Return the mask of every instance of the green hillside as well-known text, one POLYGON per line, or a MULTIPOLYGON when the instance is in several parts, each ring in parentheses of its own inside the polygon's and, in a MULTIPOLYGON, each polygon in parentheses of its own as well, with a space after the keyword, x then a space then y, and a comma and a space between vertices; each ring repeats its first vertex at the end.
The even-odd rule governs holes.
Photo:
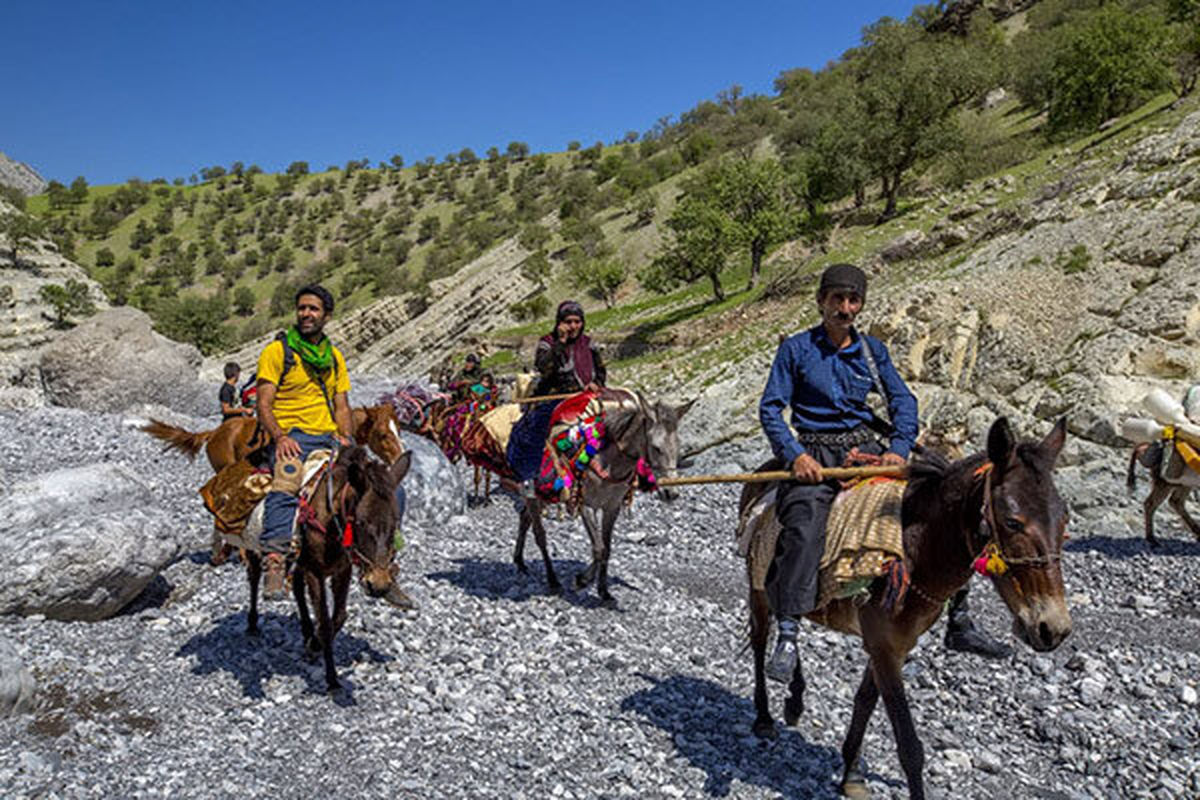
POLYGON ((984 2, 972 15, 919 6, 907 21, 882 19, 864 28, 863 43, 821 71, 791 70, 777 76, 774 96, 745 95, 735 86, 644 133, 630 132, 618 142, 533 154, 519 141, 477 155, 467 148, 409 165, 397 154, 372 165, 365 159, 316 171, 302 161, 275 175, 241 163, 206 168, 189 177, 90 187, 81 179, 28 201, 62 252, 84 266, 116 304, 130 303, 151 313, 161 331, 213 353, 276 327, 288 317, 295 287, 316 280, 331 286, 345 311, 383 296, 404 293, 420 308, 433 280, 447 277, 498 243, 516 235, 532 254, 521 267, 543 290, 516 309, 532 322, 507 337, 541 329, 553 299, 585 292, 598 301, 592 327, 641 342, 639 357, 683 325, 783 293, 830 260, 857 260, 896 234, 891 219, 919 228, 929 197, 992 174, 1038 170, 1053 151, 1150 101, 1160 106, 1191 90, 1200 58, 1200 8, 1180 0, 1045 0, 1016 16, 997 20, 984 2))

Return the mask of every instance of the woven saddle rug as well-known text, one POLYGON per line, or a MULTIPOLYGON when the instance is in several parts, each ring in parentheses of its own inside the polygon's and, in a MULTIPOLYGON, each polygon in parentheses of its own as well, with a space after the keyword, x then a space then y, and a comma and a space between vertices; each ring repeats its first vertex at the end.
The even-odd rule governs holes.
MULTIPOLYGON (((270 472, 255 470, 248 462, 240 461, 225 467, 199 490, 206 507, 214 517, 215 526, 222 534, 228 544, 257 552, 261 551, 260 537, 262 532, 266 496, 271 489, 272 477, 270 472)), ((311 495, 323 466, 329 461, 332 451, 325 449, 313 450, 303 464, 302 493, 306 498, 311 495)))
MULTIPOLYGON (((820 564, 817 611, 833 600, 867 593, 872 582, 886 573, 888 564, 904 557, 900 513, 906 482, 888 478, 876 478, 861 482, 838 494, 831 508, 826 530, 825 548, 820 564)), ((743 558, 752 554, 751 589, 765 590, 766 574, 774 555, 776 542, 781 529, 775 510, 776 489, 772 488, 747 508, 739 521, 737 533, 738 552, 743 558)))

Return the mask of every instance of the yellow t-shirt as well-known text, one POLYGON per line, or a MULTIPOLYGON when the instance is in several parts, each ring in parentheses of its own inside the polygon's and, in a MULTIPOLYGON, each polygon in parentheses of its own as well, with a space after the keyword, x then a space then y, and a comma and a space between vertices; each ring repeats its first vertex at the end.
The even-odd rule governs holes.
MULTIPOLYGON (((257 365, 257 379, 272 382, 277 388, 273 409, 276 421, 284 433, 294 428, 309 434, 336 433, 337 427, 320 389, 304 368, 297 353, 293 353, 294 365, 280 381, 283 364, 283 343, 276 340, 267 345, 260 356, 257 365)), ((332 351, 337 366, 326 375, 325 382, 331 403, 337 393, 349 393, 350 385, 344 358, 336 346, 332 351)))

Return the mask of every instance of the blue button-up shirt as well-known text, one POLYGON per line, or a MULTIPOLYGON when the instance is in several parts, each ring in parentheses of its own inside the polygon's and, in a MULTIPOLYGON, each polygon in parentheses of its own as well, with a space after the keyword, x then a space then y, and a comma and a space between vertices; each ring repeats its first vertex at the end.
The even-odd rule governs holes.
POLYGON ((895 431, 890 440, 890 451, 906 458, 916 440, 918 425, 917 402, 892 363, 886 347, 878 339, 852 330, 852 342, 839 350, 829 338, 822 324, 785 339, 777 351, 759 407, 760 422, 776 456, 789 465, 806 451, 783 418, 784 408, 792 408, 792 424, 798 431, 833 432, 849 430, 871 421, 871 413, 865 399, 874 384, 862 348, 870 346, 882 382, 895 431))

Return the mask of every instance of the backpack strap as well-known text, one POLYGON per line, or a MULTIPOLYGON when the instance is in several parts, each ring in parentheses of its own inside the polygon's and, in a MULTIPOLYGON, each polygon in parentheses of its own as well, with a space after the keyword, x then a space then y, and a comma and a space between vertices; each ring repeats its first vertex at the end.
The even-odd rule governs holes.
MULTIPOLYGON (((333 404, 324 381, 318 373, 301 359, 300 363, 306 374, 317 386, 321 392, 330 415, 330 418, 336 422, 336 417, 333 404)), ((279 331, 274 339, 280 342, 283 352, 283 363, 280 378, 281 384, 284 377, 295 364, 297 360, 294 351, 288 343, 286 331, 279 331)), ((336 386, 338 372, 338 363, 336 355, 333 359, 332 371, 336 386)))
POLYGON ((892 423, 890 407, 890 398, 882 382, 875 356, 867 336, 860 333, 861 342, 865 361, 875 389, 884 400, 885 411, 889 425, 892 423))

